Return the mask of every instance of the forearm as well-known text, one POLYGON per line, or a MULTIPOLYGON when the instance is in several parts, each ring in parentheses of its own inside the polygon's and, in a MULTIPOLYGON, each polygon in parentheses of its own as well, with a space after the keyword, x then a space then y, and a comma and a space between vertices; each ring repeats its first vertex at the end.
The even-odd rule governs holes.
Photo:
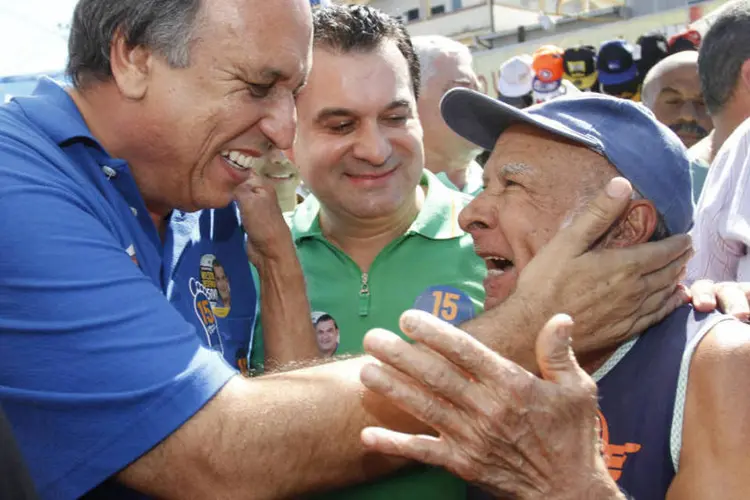
POLYGON ((361 429, 370 425, 378 425, 408 432, 427 432, 424 427, 364 389, 359 382, 359 370, 370 358, 362 357, 301 370, 251 379, 235 378, 203 409, 165 441, 121 474, 120 479, 130 486, 152 495, 165 498, 231 498, 272 499, 293 497, 300 494, 326 490, 367 480, 393 470, 406 462, 377 455, 365 455, 359 437, 361 429))
POLYGON ((271 259, 262 259, 256 263, 260 281, 261 314, 265 360, 265 369, 269 371, 288 363, 315 358, 320 355, 311 319, 309 305, 305 290, 304 276, 292 244, 281 253, 281 258, 271 259))

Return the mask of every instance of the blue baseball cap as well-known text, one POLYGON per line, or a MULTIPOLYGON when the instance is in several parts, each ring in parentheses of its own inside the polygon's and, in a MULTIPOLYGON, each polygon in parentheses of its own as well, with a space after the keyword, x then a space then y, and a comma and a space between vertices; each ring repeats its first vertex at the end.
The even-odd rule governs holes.
POLYGON ((638 69, 633 54, 633 48, 630 44, 623 40, 612 40, 601 43, 597 59, 597 67, 600 83, 607 85, 619 85, 636 80, 638 77, 638 69))
POLYGON ((627 100, 595 93, 582 93, 562 97, 521 110, 508 105, 479 92, 463 88, 455 88, 446 93, 441 102, 441 110, 444 120, 457 134, 487 150, 493 150, 500 135, 513 124, 526 123, 583 145, 605 157, 643 196, 654 204, 672 234, 685 233, 691 228, 693 216, 692 185, 687 149, 673 131, 656 120, 655 116, 643 105, 627 100))

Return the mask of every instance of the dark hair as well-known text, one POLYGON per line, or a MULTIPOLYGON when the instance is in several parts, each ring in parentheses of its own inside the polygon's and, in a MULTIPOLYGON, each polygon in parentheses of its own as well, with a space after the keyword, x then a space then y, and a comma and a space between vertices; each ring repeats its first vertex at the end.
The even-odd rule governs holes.
POLYGON ((415 98, 419 96, 420 80, 420 65, 409 36, 402 22, 377 9, 361 5, 336 5, 329 7, 316 9, 313 14, 314 28, 314 44, 320 46, 343 53, 355 51, 365 52, 375 50, 386 40, 394 41, 407 62, 412 82, 415 98))
POLYGON ((331 315, 326 313, 327 314, 323 314, 316 319, 313 326, 316 327, 321 323, 325 321, 332 321, 335 327, 338 329, 338 326, 336 321, 331 315))
POLYGON ((83 87, 91 78, 102 81, 108 80, 112 75, 110 56, 111 44, 116 33, 120 31, 127 44, 133 47, 145 46, 162 55, 172 67, 188 67, 190 62, 189 54, 197 17, 201 7, 201 0, 80 0, 75 8, 68 42, 69 56, 66 72, 76 87, 83 87))
POLYGON ((743 0, 728 7, 718 15, 703 39, 699 53, 698 66, 703 96, 709 113, 714 114, 721 111, 731 98, 738 81, 743 63, 750 58, 750 2, 743 0))

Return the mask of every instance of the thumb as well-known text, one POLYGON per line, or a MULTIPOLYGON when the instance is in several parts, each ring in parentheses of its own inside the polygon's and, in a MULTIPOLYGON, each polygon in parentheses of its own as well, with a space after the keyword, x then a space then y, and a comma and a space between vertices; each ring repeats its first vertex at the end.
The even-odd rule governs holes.
POLYGON ((567 257, 575 257, 589 250, 606 232, 624 211, 629 204, 633 186, 627 180, 621 177, 614 177, 607 185, 592 201, 587 204, 586 209, 574 218, 571 224, 558 232, 547 247, 551 247, 549 251, 559 259, 560 256, 567 257))
POLYGON ((575 384, 582 375, 582 371, 575 358, 571 345, 571 337, 573 321, 567 314, 557 314, 548 321, 542 329, 537 338, 536 347, 536 353, 537 361, 542 377, 546 380, 563 385, 575 384))

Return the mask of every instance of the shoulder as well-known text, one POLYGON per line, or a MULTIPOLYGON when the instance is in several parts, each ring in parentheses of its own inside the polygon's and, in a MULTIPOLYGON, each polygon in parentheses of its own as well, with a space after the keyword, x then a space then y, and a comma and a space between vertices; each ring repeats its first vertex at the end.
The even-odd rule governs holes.
POLYGON ((750 325, 733 319, 728 319, 715 324, 702 340, 696 349, 692 363, 691 378, 696 377, 703 379, 708 382, 723 378, 734 378, 745 372, 750 378, 750 325))

